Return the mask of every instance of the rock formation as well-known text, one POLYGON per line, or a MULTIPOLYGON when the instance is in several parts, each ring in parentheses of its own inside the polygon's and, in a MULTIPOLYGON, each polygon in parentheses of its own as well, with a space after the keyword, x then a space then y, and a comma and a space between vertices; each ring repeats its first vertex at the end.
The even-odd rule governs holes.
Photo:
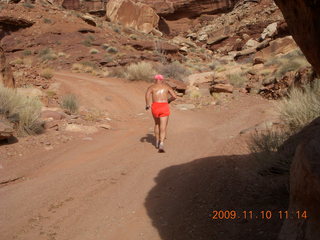
POLYGON ((320 118, 317 118, 308 126, 304 128, 301 132, 294 136, 285 143, 286 148, 282 150, 292 151, 298 145, 290 171, 290 205, 288 211, 293 219, 287 219, 284 223, 279 238, 281 240, 303 239, 314 240, 320 239, 320 168, 320 118), (306 217, 303 215, 304 211, 306 211, 306 217))
POLYGON ((158 14, 165 17, 167 19, 172 19, 172 20, 181 18, 186 17, 191 18, 199 16, 202 14, 206 14, 210 13, 211 14, 224 12, 232 8, 238 0, 155 0, 157 1, 151 0, 136 0, 137 2, 141 2, 147 4, 153 8, 154 8, 157 13, 158 14))
POLYGON ((76 10, 80 9, 80 1, 78 0, 65 0, 62 2, 62 6, 67 9, 76 10))
POLYGON ((295 40, 305 55, 308 60, 315 69, 318 75, 320 74, 320 46, 319 42, 320 36, 320 25, 319 21, 320 1, 296 0, 298 1, 275 0, 276 4, 278 5, 282 12, 285 18, 292 35, 295 40))
POLYGON ((127 27, 131 27, 135 29, 145 33, 149 33, 153 31, 153 29, 157 27, 159 21, 159 17, 156 13, 152 8, 145 4, 139 3, 135 3, 130 0, 110 0, 106 6, 106 11, 107 19, 113 22, 122 24, 127 27))
POLYGON ((11 68, 9 64, 7 64, 4 52, 4 51, 0 46, 0 83, 2 83, 5 87, 9 87, 13 88, 15 87, 15 83, 14 78, 12 73, 11 68))

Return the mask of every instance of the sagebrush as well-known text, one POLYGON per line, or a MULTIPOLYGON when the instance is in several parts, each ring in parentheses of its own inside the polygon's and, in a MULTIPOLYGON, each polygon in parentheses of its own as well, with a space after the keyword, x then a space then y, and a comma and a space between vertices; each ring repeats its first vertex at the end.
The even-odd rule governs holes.
POLYGON ((141 80, 147 81, 151 81, 153 80, 153 76, 155 73, 155 71, 151 63, 147 62, 140 62, 138 63, 129 65, 126 70, 126 78, 132 81, 141 80))

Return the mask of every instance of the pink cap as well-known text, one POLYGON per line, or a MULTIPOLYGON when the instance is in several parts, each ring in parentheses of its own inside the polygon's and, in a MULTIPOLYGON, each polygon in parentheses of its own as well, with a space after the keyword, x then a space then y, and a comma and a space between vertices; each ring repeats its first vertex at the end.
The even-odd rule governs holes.
POLYGON ((157 74, 159 75, 155 75, 154 78, 157 80, 163 80, 164 79, 163 75, 157 74))

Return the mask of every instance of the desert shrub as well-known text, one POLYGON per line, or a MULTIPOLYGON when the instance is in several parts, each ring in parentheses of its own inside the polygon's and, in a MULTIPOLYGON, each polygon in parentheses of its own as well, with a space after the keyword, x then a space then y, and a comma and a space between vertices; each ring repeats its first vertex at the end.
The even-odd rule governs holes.
POLYGON ((62 52, 58 52, 58 57, 67 57, 66 53, 62 52))
POLYGON ((107 50, 109 48, 109 44, 105 44, 107 43, 101 45, 101 47, 105 50, 107 50))
POLYGON ((291 131, 296 132, 316 118, 320 116, 320 80, 316 79, 314 82, 307 85, 303 88, 293 88, 290 92, 287 98, 285 98, 279 102, 278 108, 281 120, 286 123, 288 127, 291 131))
POLYGON ((42 132, 43 128, 43 123, 39 119, 40 114, 42 105, 39 99, 34 97, 27 97, 17 93, 15 90, 7 88, 0 84, 0 114, 8 117, 13 116, 17 116, 15 117, 17 124, 18 135, 32 134, 36 134, 42 132))
POLYGON ((112 46, 108 47, 106 51, 109 53, 114 54, 118 52, 118 49, 114 47, 110 47, 112 46))
POLYGON ((79 71, 81 71, 83 69, 83 65, 79 63, 74 63, 72 66, 72 70, 79 71))
POLYGON ((89 53, 90 51, 90 54, 95 54, 99 53, 99 50, 94 48, 90 49, 89 53))
POLYGON ((273 172, 281 173, 288 172, 290 167, 291 160, 286 158, 282 156, 277 152, 280 146, 287 140, 290 135, 290 133, 284 130, 279 130, 267 129, 262 132, 256 132, 252 134, 250 139, 248 143, 248 147, 260 164, 260 171, 265 172, 273 172))
POLYGON ((130 34, 129 37, 134 40, 137 40, 138 38, 138 36, 134 34, 130 34))
POLYGON ((53 51, 51 48, 44 48, 46 49, 42 49, 39 53, 39 55, 42 61, 46 61, 53 60, 57 59, 58 57, 53 51))
POLYGON ((303 66, 301 63, 302 62, 294 61, 288 61, 288 62, 281 66, 279 70, 276 73, 276 77, 280 78, 285 74, 288 72, 292 71, 296 71, 297 70, 303 66))
POLYGON ((132 80, 130 81, 141 80, 148 81, 152 81, 153 78, 152 78, 155 73, 155 71, 151 63, 147 62, 140 62, 138 63, 134 63, 128 66, 126 70, 126 75, 127 79, 132 80))
POLYGON ((15 58, 14 60, 10 61, 10 64, 15 65, 23 65, 25 63, 23 58, 15 58))
POLYGON ((52 20, 45 18, 44 17, 43 22, 46 24, 51 24, 52 22, 52 20))
POLYGON ((282 144, 287 139, 288 135, 286 132, 273 130, 272 129, 268 129, 262 132, 256 132, 253 134, 249 143, 249 149, 254 153, 258 153, 262 152, 267 153, 275 153, 282 144))
POLYGON ((76 99, 75 95, 70 94, 68 95, 67 95, 62 98, 61 107, 66 110, 73 114, 78 112, 79 106, 77 98, 76 99))
POLYGON ((26 2, 22 4, 24 5, 23 6, 27 8, 31 8, 30 9, 35 7, 33 4, 26 2))
POLYGON ((184 78, 185 77, 190 74, 190 73, 187 68, 184 67, 181 63, 177 62, 167 64, 159 66, 159 73, 160 73, 166 77, 173 78, 179 80, 183 80, 184 78))
POLYGON ((110 70, 108 76, 111 77, 120 78, 124 78, 126 77, 125 70, 123 67, 115 67, 111 69, 110 70))
POLYGON ((243 87, 247 79, 242 75, 240 74, 231 74, 227 75, 227 76, 230 83, 231 84, 236 87, 243 87))
POLYGON ((30 56, 32 53, 32 51, 30 50, 24 50, 23 52, 23 56, 30 56))
POLYGON ((89 40, 87 39, 83 41, 82 44, 87 47, 91 47, 92 46, 92 42, 89 40))
POLYGON ((282 156, 277 153, 278 148, 291 136, 300 130, 316 118, 320 116, 320 80, 316 80, 303 88, 295 88, 291 90, 288 97, 279 102, 277 107, 278 113, 283 125, 282 130, 274 130, 270 129, 263 132, 257 132, 251 136, 251 138, 248 144, 250 150, 254 153, 258 160, 266 161, 270 160, 271 166, 282 171, 288 172, 292 159, 282 156))
POLYGON ((43 69, 40 74, 40 76, 46 79, 51 79, 53 76, 53 70, 49 68, 45 68, 47 69, 43 69))

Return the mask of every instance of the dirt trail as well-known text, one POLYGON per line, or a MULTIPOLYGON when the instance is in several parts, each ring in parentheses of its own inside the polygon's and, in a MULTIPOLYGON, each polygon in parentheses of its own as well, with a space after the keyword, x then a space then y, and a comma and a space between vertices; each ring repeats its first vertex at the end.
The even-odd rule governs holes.
POLYGON ((276 219, 266 224, 258 221, 244 223, 240 221, 215 223, 208 218, 212 209, 224 209, 231 206, 236 209, 253 207, 265 209, 269 203, 265 198, 269 196, 261 178, 253 171, 254 163, 248 155, 243 138, 239 136, 239 131, 252 126, 267 119, 267 110, 271 108, 270 103, 257 97, 249 96, 241 96, 226 107, 211 107, 193 111, 180 111, 173 108, 165 154, 158 154, 152 144, 152 119, 149 113, 143 112, 145 83, 129 83, 113 79, 97 79, 82 75, 66 73, 56 74, 56 80, 61 83, 61 89, 66 92, 71 91, 80 96, 82 104, 110 112, 110 116, 117 119, 114 130, 94 135, 90 142, 80 139, 49 152, 37 152, 25 157, 27 163, 32 159, 40 159, 44 163, 42 167, 29 172, 24 181, 10 184, 0 188, 0 240, 20 239, 93 240, 105 239, 109 240, 160 239, 241 239, 247 235, 249 239, 273 239, 280 224, 276 219), (252 189, 246 184, 254 182, 252 189), (267 233, 267 229, 272 229, 272 233, 267 233), (259 198, 255 195, 259 190, 259 198))

